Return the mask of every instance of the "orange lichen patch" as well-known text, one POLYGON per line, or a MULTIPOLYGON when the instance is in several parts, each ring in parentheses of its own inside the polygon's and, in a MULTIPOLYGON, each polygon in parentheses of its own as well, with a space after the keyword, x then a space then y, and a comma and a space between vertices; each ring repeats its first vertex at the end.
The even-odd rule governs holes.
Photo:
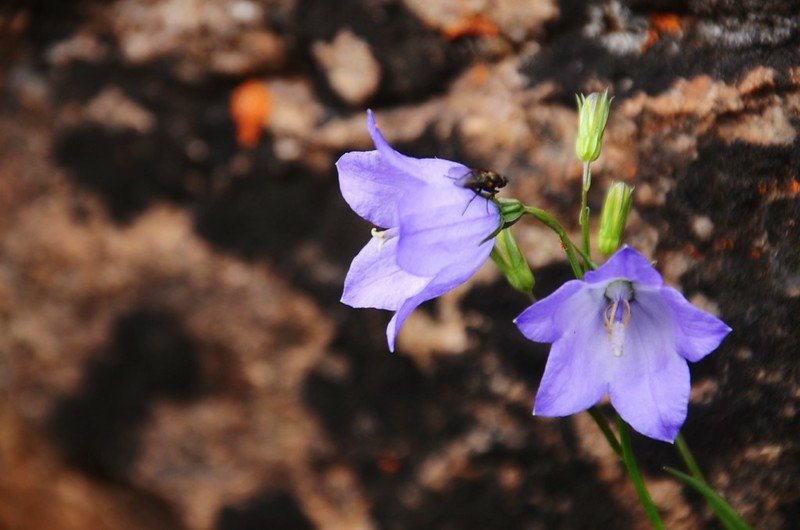
POLYGON ((697 248, 694 244, 688 244, 685 249, 687 254, 694 260, 698 260, 702 259, 703 255, 702 254, 697 248))
POLYGON ((791 196, 795 196, 799 194, 800 194, 800 181, 794 179, 789 182, 789 183, 787 187, 787 193, 791 196))
POLYGON ((681 19, 675 13, 652 13, 650 19, 651 26, 663 34, 678 34, 682 29, 681 19))
POLYGON ((243 147, 251 148, 257 145, 264 127, 268 121, 272 108, 272 98, 264 83, 256 80, 251 80, 243 83, 234 90, 231 96, 229 110, 232 118, 236 125, 236 134, 237 142, 243 147))
POLYGON ((483 37, 494 37, 500 35, 499 27, 494 22, 484 15, 480 13, 476 13, 467 16, 464 18, 441 28, 441 32, 446 39, 452 41, 460 38, 472 36, 483 37))
POLYGON ((748 258, 752 260, 755 260, 761 257, 762 251, 756 248, 751 248, 748 253, 748 258))
POLYGON ((769 190, 769 186, 764 182, 760 182, 757 187, 756 191, 758 196, 763 196, 767 194, 769 190))
POLYGON ((677 35, 681 33, 682 29, 681 19, 675 13, 652 13, 650 17, 650 24, 647 31, 647 35, 641 47, 641 52, 644 53, 657 42, 661 35, 677 35))
POLYGON ((715 242, 714 247, 715 251, 729 250, 733 250, 735 247, 735 240, 731 237, 727 236, 715 242))
POLYGON ((382 455, 378 457, 377 464, 379 469, 382 474, 387 475, 395 475, 399 472, 401 465, 400 459, 393 455, 382 455))

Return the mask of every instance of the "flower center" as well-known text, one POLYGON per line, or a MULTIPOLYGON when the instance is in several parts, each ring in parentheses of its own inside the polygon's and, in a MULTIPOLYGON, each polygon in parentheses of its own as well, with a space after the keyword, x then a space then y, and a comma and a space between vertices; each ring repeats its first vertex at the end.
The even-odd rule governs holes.
POLYGON ((380 251, 385 243, 391 239, 397 236, 397 228, 392 228, 384 230, 380 230, 376 228, 372 228, 371 233, 372 237, 379 239, 378 246, 378 251, 380 251))
POLYGON ((617 280, 610 283, 606 288, 604 295, 608 302, 604 314, 604 324, 612 350, 613 356, 620 357, 623 353, 623 348, 626 328, 631 319, 631 310, 630 303, 634 298, 634 291, 631 282, 621 280, 617 280))

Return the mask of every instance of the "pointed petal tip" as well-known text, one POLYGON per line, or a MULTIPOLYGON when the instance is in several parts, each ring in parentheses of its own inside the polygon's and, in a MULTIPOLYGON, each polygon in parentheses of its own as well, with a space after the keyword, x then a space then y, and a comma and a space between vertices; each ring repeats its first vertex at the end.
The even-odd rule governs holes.
POLYGON ((387 342, 390 353, 395 353, 395 347, 396 337, 398 333, 400 325, 402 324, 402 322, 398 323, 398 312, 395 312, 388 324, 386 330, 386 334, 387 342))
POLYGON ((544 400, 539 398, 538 391, 537 395, 534 400, 534 404, 532 412, 532 416, 543 417, 555 417, 560 416, 557 414, 552 414, 547 410, 549 407, 544 406, 544 400))
POLYGON ((634 425, 636 424, 630 422, 623 417, 623 418, 630 427, 632 429, 638 433, 651 439, 670 444, 674 444, 682 425, 661 425, 656 427, 650 426, 634 425))
POLYGON ((651 438, 662 442, 671 444, 675 445, 675 440, 679 432, 679 427, 674 429, 670 429, 665 432, 661 433, 650 433, 652 434, 641 433, 651 438))

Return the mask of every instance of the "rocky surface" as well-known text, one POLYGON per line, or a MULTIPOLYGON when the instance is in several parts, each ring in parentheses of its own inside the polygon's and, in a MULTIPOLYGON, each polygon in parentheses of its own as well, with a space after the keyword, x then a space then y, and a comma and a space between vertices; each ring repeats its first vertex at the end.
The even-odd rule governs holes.
MULTIPOLYGON (((693 367, 692 403, 684 432, 712 484, 757 528, 793 529, 800 514, 799 370, 797 323, 800 303, 800 7, 785 1, 414 0, 318 2, 308 0, 96 1, 57 3, 18 0, 0 10, 0 513, 0 528, 286 529, 648 528, 647 522, 620 466, 586 415, 563 419, 531 418, 530 408, 548 349, 523 340, 510 321, 527 304, 488 266, 469 283, 412 315, 399 338, 399 354, 389 355, 384 342, 385 312, 352 310, 338 303, 345 271, 370 231, 340 198, 333 163, 343 151, 370 148, 363 108, 372 107, 385 134, 402 151, 496 169, 513 179, 504 192, 571 219, 579 201, 580 166, 574 159, 574 92, 609 88, 615 98, 602 156, 595 165, 590 205, 596 212, 611 178, 637 186, 627 240, 655 260, 668 281, 735 328, 718 352, 693 367), (248 95, 235 110, 230 99, 247 82, 248 95), (263 125, 243 137, 241 119, 263 125)), ((671 446, 636 437, 634 446, 669 529, 714 527, 704 503, 661 471, 677 462, 671 446)), ((514 228, 537 275, 537 295, 543 296, 570 277, 555 237, 528 221, 514 228)))

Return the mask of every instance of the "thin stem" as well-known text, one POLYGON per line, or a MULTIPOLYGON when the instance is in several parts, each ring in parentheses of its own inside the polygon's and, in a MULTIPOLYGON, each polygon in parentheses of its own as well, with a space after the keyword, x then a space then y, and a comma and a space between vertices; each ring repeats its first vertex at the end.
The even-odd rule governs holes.
POLYGON ((592 270, 597 268, 597 264, 592 260, 590 256, 585 253, 582 249, 573 244, 573 248, 580 256, 584 262, 584 271, 592 270))
POLYGON ((632 450, 629 427, 621 418, 618 418, 618 425, 622 448, 623 461, 642 505, 653 527, 657 530, 664 530, 664 526, 657 509, 650 496, 636 463, 632 450))
POLYGON ((676 438, 676 447, 684 463, 692 476, 704 484, 707 484, 705 479, 697 463, 683 437, 679 432, 676 438))
POLYGON ((612 449, 618 456, 623 457, 622 448, 616 436, 608 424, 605 417, 600 413, 596 406, 592 406, 587 411, 598 426, 612 449))
POLYGON ((572 268, 574 276, 580 280, 583 276, 583 271, 578 260, 575 250, 575 246, 569 238, 565 230, 557 220, 545 211, 535 207, 529 206, 525 206, 525 212, 539 220, 553 230, 559 237, 568 260, 572 268))
POLYGON ((581 228, 582 238, 582 250, 585 255, 590 255, 589 228, 588 193, 591 184, 591 172, 589 162, 583 162, 583 169, 581 193, 581 205, 579 215, 579 224, 581 228))

